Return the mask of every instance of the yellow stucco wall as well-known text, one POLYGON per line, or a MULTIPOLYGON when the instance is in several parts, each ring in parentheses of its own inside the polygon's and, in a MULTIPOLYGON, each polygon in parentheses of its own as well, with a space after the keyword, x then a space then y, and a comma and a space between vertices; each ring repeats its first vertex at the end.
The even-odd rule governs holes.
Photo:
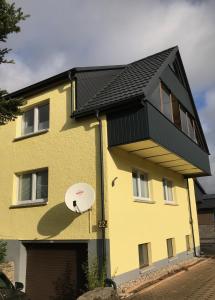
MULTIPOLYGON (((39 240, 49 240, 95 239, 101 237, 97 225, 100 215, 100 190, 98 140, 98 123, 95 118, 76 121, 70 118, 71 112, 71 100, 70 85, 65 84, 36 96, 28 98, 23 110, 48 99, 50 106, 50 120, 49 131, 40 135, 14 141, 14 138, 20 136, 20 116, 16 121, 0 127, 0 216, 1 220, 0 239, 39 240), (16 203, 17 179, 15 174, 44 167, 48 168, 49 175, 48 202, 46 206, 23 208, 9 208, 16 203), (96 202, 91 211, 81 215, 75 214, 68 210, 64 203, 65 192, 69 186, 78 182, 86 182, 92 185, 96 191, 96 202)), ((138 244, 151 242, 151 263, 167 258, 166 238, 175 238, 176 254, 186 251, 185 235, 191 234, 186 183, 181 175, 137 157, 119 149, 109 150, 107 146, 107 132, 105 116, 103 119, 104 166, 105 188, 105 216, 108 221, 108 226, 105 237, 110 239, 110 259, 112 275, 118 275, 139 268, 138 253, 138 244), (144 170, 149 174, 150 182, 150 194, 154 204, 135 202, 132 193, 132 168, 144 170), (174 193, 177 205, 173 206, 164 204, 162 182, 164 176, 174 180, 174 193), (111 182, 117 177, 113 187, 111 182)), ((189 180, 190 193, 192 205, 196 244, 199 247, 199 240, 193 181, 189 180)))
MULTIPOLYGON (((139 268, 138 244, 147 243, 151 243, 151 262, 153 263, 167 258, 166 238, 175 238, 175 246, 176 254, 181 253, 186 251, 186 235, 191 235, 191 227, 189 223, 189 217, 188 196, 185 181, 181 175, 143 159, 119 149, 106 150, 106 168, 107 176, 106 180, 108 204, 109 226, 111 269, 112 276, 116 276, 139 268), (150 198, 155 203, 142 203, 134 201, 132 182, 132 169, 137 169, 142 170, 148 173, 149 177, 150 198), (177 205, 164 205, 162 179, 164 176, 172 180, 174 184, 174 195, 177 205), (112 179, 117 178, 113 187, 112 185, 112 179)), ((192 179, 190 181, 190 192, 193 214, 196 242, 196 246, 199 246, 199 238, 195 205, 195 199, 192 179)))
POLYGON ((99 235, 96 227, 98 216, 100 209, 99 202, 99 182, 97 173, 98 162, 97 147, 94 145, 98 142, 97 135, 97 123, 96 119, 89 119, 81 121, 75 121, 70 118, 71 112, 71 101, 70 84, 65 84, 36 96, 27 99, 27 103, 23 108, 24 110, 29 107, 48 99, 50 106, 50 127, 48 132, 40 135, 31 137, 21 140, 14 141, 14 138, 20 136, 20 117, 16 121, 0 127, 0 198, 0 217, 1 221, 0 234, 0 238, 9 239, 31 240, 60 239, 96 239, 99 235), (16 178, 15 174, 44 167, 48 167, 48 178, 49 182, 48 191, 48 205, 39 207, 21 208, 8 209, 11 205, 16 203, 16 178), (92 185, 96 191, 96 200, 98 205, 94 204, 91 212, 86 212, 81 215, 75 214, 68 210, 64 203, 64 199, 65 193, 68 187, 77 182, 86 182, 92 185))

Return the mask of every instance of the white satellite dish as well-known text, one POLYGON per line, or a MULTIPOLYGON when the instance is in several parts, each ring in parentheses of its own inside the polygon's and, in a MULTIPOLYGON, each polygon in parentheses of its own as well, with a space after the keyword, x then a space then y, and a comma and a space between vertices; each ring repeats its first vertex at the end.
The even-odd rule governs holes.
POLYGON ((65 195, 65 202, 68 208, 73 211, 79 213, 85 212, 91 208, 95 200, 95 192, 91 185, 90 185, 86 183, 77 183, 68 188, 65 195))

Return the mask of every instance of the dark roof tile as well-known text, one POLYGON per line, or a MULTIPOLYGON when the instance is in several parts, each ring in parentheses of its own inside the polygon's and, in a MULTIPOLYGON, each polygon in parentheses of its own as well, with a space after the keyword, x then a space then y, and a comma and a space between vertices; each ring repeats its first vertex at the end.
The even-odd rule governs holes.
POLYGON ((117 103, 127 99, 140 96, 144 96, 144 89, 166 60, 172 51, 176 51, 177 47, 171 48, 145 58, 129 64, 122 70, 110 81, 81 107, 76 111, 76 115, 89 111, 110 105, 112 103, 117 103))

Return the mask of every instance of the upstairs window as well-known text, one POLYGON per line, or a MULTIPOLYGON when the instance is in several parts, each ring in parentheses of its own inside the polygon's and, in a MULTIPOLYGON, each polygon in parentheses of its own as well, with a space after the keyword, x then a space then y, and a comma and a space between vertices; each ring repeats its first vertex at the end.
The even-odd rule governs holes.
POLYGON ((43 202, 47 200, 48 196, 48 171, 49 170, 46 169, 42 170, 29 173, 24 173, 18 176, 19 184, 18 202, 20 203, 43 202))
POLYGON ((162 84, 161 95, 161 110, 164 115, 170 120, 173 121, 172 108, 171 98, 171 94, 169 90, 162 84))
POLYGON ((162 83, 161 82, 160 89, 160 103, 158 106, 158 101, 156 101, 157 97, 157 91, 151 95, 151 101, 153 105, 157 108, 172 122, 181 130, 187 135, 196 143, 200 145, 200 146, 204 148, 204 143, 203 143, 199 129, 194 119, 188 111, 181 105, 177 99, 166 86, 162 83))
POLYGON ((174 202, 173 195, 173 185, 172 181, 165 178, 163 180, 163 184, 164 200, 167 202, 172 203, 174 202))
POLYGON ((22 135, 26 135, 38 132, 49 128, 49 104, 46 103, 46 104, 34 107, 35 108, 30 109, 23 113, 23 114, 22 121, 23 119, 22 126, 22 135))
POLYGON ((136 198, 149 200, 149 193, 148 178, 148 174, 139 172, 138 171, 134 171, 132 172, 133 190, 133 196, 136 198))

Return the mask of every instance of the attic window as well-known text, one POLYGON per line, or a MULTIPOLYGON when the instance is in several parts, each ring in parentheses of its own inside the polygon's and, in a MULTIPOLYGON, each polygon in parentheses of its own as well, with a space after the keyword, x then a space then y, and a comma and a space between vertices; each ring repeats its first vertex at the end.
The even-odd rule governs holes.
POLYGON ((188 111, 181 105, 177 99, 167 87, 162 83, 160 85, 160 102, 159 104, 153 100, 153 101, 152 105, 156 103, 156 107, 172 122, 195 142, 201 146, 203 147, 203 143, 199 129, 194 119, 188 111))

